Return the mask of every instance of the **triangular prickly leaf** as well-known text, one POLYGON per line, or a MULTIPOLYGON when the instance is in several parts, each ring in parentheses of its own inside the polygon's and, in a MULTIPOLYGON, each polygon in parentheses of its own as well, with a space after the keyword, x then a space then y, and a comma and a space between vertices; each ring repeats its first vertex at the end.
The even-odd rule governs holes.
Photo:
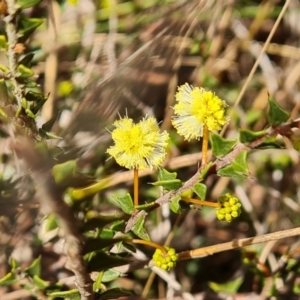
POLYGON ((239 138, 240 142, 245 144, 250 143, 266 135, 266 131, 262 131, 256 132, 250 130, 246 130, 240 129, 239 132, 239 138))
POLYGON ((299 152, 300 152, 300 137, 297 135, 293 133, 289 136, 289 138, 292 144, 294 149, 299 152))
POLYGON ((26 54, 20 57, 19 56, 18 64, 22 64, 26 66, 30 66, 31 62, 34 57, 35 53, 31 52, 30 52, 26 54))
POLYGON ((281 124, 285 122, 290 118, 290 114, 284 110, 279 106, 277 102, 276 102, 271 98, 268 99, 269 104, 268 121, 268 123, 272 126, 276 126, 281 124))
POLYGON ((35 275, 40 276, 41 272, 41 257, 38 257, 38 258, 34 260, 30 266, 25 269, 27 270, 25 270, 27 274, 29 274, 32 278, 35 275))
POLYGON ((205 200, 206 199, 207 187, 205 184, 200 183, 196 183, 193 187, 193 190, 196 194, 201 200, 205 200))
POLYGON ((33 76, 34 74, 33 70, 32 69, 25 66, 21 64, 19 65, 18 66, 17 70, 18 72, 20 77, 25 78, 29 78, 33 76))
POLYGON ((51 214, 47 216, 45 229, 47 232, 57 228, 58 226, 57 220, 55 215, 53 214, 51 214))
POLYGON ((6 51, 7 49, 7 40, 5 36, 6 35, 0 35, 0 50, 6 51))
POLYGON ((131 292, 123 290, 119 288, 113 288, 100 294, 99 295, 99 299, 104 300, 112 299, 116 299, 122 297, 131 296, 132 294, 131 292))
POLYGON ((178 179, 172 179, 174 180, 169 180, 157 181, 152 184, 155 186, 161 186, 165 189, 164 190, 170 191, 171 190, 175 190, 179 189, 182 185, 182 181, 178 179))
POLYGON ((102 228, 107 225, 116 221, 118 221, 122 219, 122 217, 117 215, 108 216, 104 216, 100 215, 92 218, 89 218, 84 224, 82 228, 82 232, 87 232, 85 231, 93 230, 97 228, 102 228))
POLYGON ((110 269, 104 272, 104 273, 101 281, 104 282, 109 282, 114 280, 118 278, 123 276, 124 275, 120 272, 114 269, 110 269))
POLYGON ((164 181, 173 180, 177 178, 177 174, 176 172, 172 172, 172 173, 163 168, 164 167, 158 166, 158 177, 159 181, 164 181))
POLYGON ((173 198, 172 199, 170 203, 170 208, 173 212, 177 214, 181 214, 181 208, 179 202, 181 200, 181 196, 179 195, 177 196, 176 196, 173 198))
POLYGON ((103 228, 100 234, 100 237, 104 239, 112 239, 115 235, 116 232, 113 230, 109 228, 103 228))
POLYGON ((65 291, 61 291, 49 293, 48 295, 50 298, 51 299, 58 299, 63 298, 61 299, 76 300, 80 300, 81 298, 81 296, 78 290, 76 289, 72 289, 74 290, 65 291))
POLYGON ((31 101, 38 102, 44 100, 45 96, 41 93, 34 92, 32 91, 28 91, 25 96, 25 97, 27 101, 31 101))
POLYGON ((224 156, 230 152, 234 146, 236 144, 237 140, 231 140, 223 138, 219 135, 212 132, 211 133, 210 135, 211 139, 212 151, 213 155, 219 158, 224 156))
POLYGON ((94 256, 87 262, 89 271, 97 271, 99 272, 105 270, 123 265, 128 264, 128 260, 125 259, 118 256, 113 255, 109 255, 102 251, 97 251, 94 256))
POLYGON ((119 238, 112 239, 94 238, 88 238, 85 243, 84 247, 83 254, 86 254, 91 252, 100 250, 109 246, 111 246, 123 240, 119 238))
POLYGON ((122 242, 122 247, 123 247, 127 249, 133 253, 136 253, 136 249, 133 245, 128 243, 122 242))
POLYGON ((19 268, 20 264, 15 258, 11 257, 10 262, 11 270, 15 270, 15 269, 19 268))
POLYGON ((144 240, 150 241, 150 238, 145 228, 144 229, 145 216, 143 215, 138 217, 137 221, 133 227, 132 230, 138 237, 144 240))
POLYGON ((42 125, 42 129, 46 131, 50 131, 58 118, 60 114, 60 112, 56 114, 51 118, 51 119, 42 125))
POLYGON ((249 172, 247 164, 247 151, 244 151, 236 157, 231 164, 217 171, 217 175, 227 177, 244 178, 248 178, 249 176, 249 172))
POLYGON ((115 221, 110 227, 110 229, 111 229, 115 231, 124 231, 125 226, 126 224, 125 225, 125 220, 119 220, 115 221))
POLYGON ((29 8, 34 6, 35 5, 39 4, 39 3, 43 1, 41 0, 17 0, 17 4, 23 9, 29 8))
POLYGON ((32 278, 34 285, 37 289, 42 290, 46 289, 50 284, 49 282, 45 281, 38 276, 39 275, 34 275, 32 278))
POLYGON ((128 192, 127 194, 120 196, 113 197, 113 200, 116 205, 125 213, 128 214, 132 214, 134 210, 133 200, 132 199, 130 194, 128 192))
POLYGON ((17 282, 18 282, 19 279, 15 276, 16 275, 10 272, 9 273, 4 276, 5 277, 0 278, 0 286, 6 286, 11 285, 17 282))
POLYGON ((56 164, 52 169, 52 173, 55 181, 57 184, 63 184, 73 178, 76 172, 77 164, 76 160, 71 160, 60 164, 56 164))
POLYGON ((19 19, 19 23, 18 25, 19 29, 18 32, 20 36, 18 40, 20 43, 24 43, 27 39, 36 29, 38 27, 43 23, 43 20, 39 18, 27 18, 23 16, 19 19))

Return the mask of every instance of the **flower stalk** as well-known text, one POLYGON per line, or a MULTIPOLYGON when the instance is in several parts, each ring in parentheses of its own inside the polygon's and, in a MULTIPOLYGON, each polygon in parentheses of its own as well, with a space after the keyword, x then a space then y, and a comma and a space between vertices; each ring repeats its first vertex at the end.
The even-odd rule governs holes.
POLYGON ((139 204, 139 183, 138 170, 136 167, 134 170, 134 206, 138 206, 139 204))
POLYGON ((218 203, 208 201, 204 201, 196 199, 190 198, 182 198, 182 201, 186 201, 185 202, 194 204, 203 206, 207 206, 216 208, 220 208, 220 204, 218 203))

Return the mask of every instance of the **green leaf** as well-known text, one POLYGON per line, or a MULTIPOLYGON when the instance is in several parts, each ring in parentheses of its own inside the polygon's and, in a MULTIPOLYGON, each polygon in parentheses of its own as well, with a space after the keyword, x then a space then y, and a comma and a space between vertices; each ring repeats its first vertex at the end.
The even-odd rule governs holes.
POLYGON ((133 226, 132 231, 140 238, 144 240, 150 241, 150 238, 145 228, 144 229, 145 216, 143 215, 139 217, 138 218, 136 224, 133 226))
POLYGON ((121 297, 129 296, 133 294, 132 293, 128 291, 125 291, 119 288, 113 288, 100 294, 99 296, 101 300, 114 299, 121 297))
POLYGON ((133 200, 132 199, 130 194, 128 193, 125 195, 113 197, 113 199, 116 205, 120 208, 121 208, 124 213, 128 214, 132 214, 134 210, 133 200))
POLYGON ((111 229, 115 231, 124 231, 125 225, 125 220, 118 220, 114 222, 110 227, 110 229, 111 229))
POLYGON ((38 3, 42 2, 42 0, 17 0, 17 4, 23 9, 29 8, 34 6, 35 5, 39 4, 38 3))
MULTIPOLYGON (((32 91, 28 91, 25 96, 26 100, 29 101, 33 101, 37 102, 42 101, 45 99, 44 95, 41 93, 34 92, 32 91)), ((47 97, 46 98, 47 100, 47 97)))
POLYGON ((181 208, 179 203, 181 199, 181 196, 179 195, 171 199, 170 205, 170 209, 175 213, 177 214, 181 214, 181 208))
POLYGON ((109 255, 102 251, 99 251, 94 254, 94 256, 89 260, 88 265, 88 269, 90 272, 93 271, 103 271, 116 267, 123 265, 128 264, 128 260, 115 255, 109 255))
POLYGON ((18 261, 12 257, 11 256, 10 263, 12 271, 13 270, 17 270, 15 269, 19 268, 20 265, 18 261))
POLYGON ((24 78, 29 78, 33 76, 34 74, 34 72, 29 68, 21 64, 19 64, 17 70, 20 75, 18 76, 24 78))
POLYGON ((43 20, 39 18, 27 18, 23 16, 22 16, 19 21, 18 27, 19 27, 18 33, 20 34, 20 38, 17 40, 21 43, 24 43, 29 37, 36 29, 38 27, 43 23, 43 20))
POLYGON ((266 131, 262 131, 256 132, 253 131, 240 129, 239 132, 239 138, 240 142, 245 144, 250 143, 266 135, 266 131))
POLYGON ((56 164, 52 169, 52 174, 53 172, 54 179, 57 184, 63 184, 67 182, 75 176, 77 164, 76 160, 71 160, 60 164, 56 164))
POLYGON ((249 172, 247 164, 247 151, 244 151, 236 157, 231 164, 217 171, 217 175, 227 177, 244 178, 248 178, 249 176, 249 172))
POLYGON ((58 136, 55 134, 51 132, 48 132, 44 130, 41 128, 39 128, 39 135, 45 139, 63 139, 59 136, 58 136))
POLYGON ((30 64, 32 60, 34 57, 35 53, 31 52, 29 53, 28 53, 24 55, 19 57, 18 64, 22 64, 26 66, 30 66, 30 64))
POLYGON ((72 289, 74 290, 66 291, 62 291, 49 293, 48 295, 51 299, 55 299, 60 298, 72 300, 80 300, 81 298, 81 296, 78 290, 76 289, 72 289))
POLYGON ((206 199, 207 187, 205 184, 200 183, 196 183, 193 187, 193 190, 201 200, 205 200, 206 199))
POLYGON ((289 113, 284 110, 279 106, 277 102, 276 102, 271 98, 268 99, 269 103, 268 122, 271 126, 276 126, 281 124, 285 122, 289 119, 290 115, 289 113))
POLYGON ((0 102, 2 107, 4 105, 1 103, 7 103, 8 105, 9 101, 9 98, 8 91, 6 83, 4 79, 0 79, 0 102))
POLYGON ((5 35, 0 35, 0 50, 6 51, 7 49, 7 41, 5 35))
POLYGON ((176 179, 172 180, 156 181, 156 182, 152 184, 155 186, 161 186, 165 189, 164 190, 170 191, 171 190, 176 190, 180 188, 183 185, 181 181, 182 180, 176 179))
POLYGON ((36 275, 35 275, 32 277, 33 281, 33 282, 36 288, 40 290, 44 290, 45 289, 50 285, 49 282, 45 281, 38 276, 36 275))
POLYGON ((111 239, 95 238, 88 238, 84 246, 83 254, 86 254, 91 252, 100 250, 109 246, 111 246, 123 240, 120 238, 111 239))
POLYGON ((105 271, 102 278, 102 282, 109 282, 114 280, 118 278, 123 276, 123 274, 122 273, 117 271, 113 269, 108 269, 110 270, 105 271))
POLYGON ((173 180, 177 178, 177 173, 175 172, 172 173, 167 171, 167 170, 160 166, 158 166, 158 178, 160 181, 164 181, 173 180))
POLYGON ((60 112, 56 114, 50 119, 50 120, 42 125, 42 129, 46 131, 50 131, 58 118, 60 116, 60 112))
POLYGON ((237 140, 231 140, 222 138, 221 136, 212 132, 211 131, 210 138, 211 136, 212 151, 213 155, 219 158, 224 156, 230 152, 234 146, 236 144, 237 140))
POLYGON ((229 281, 225 283, 220 283, 210 282, 209 285, 211 289, 218 293, 220 292, 225 293, 235 294, 237 292, 244 280, 242 277, 239 277, 231 281, 229 281))
POLYGON ((117 233, 113 230, 108 228, 104 228, 101 232, 100 236, 102 237, 100 238, 107 239, 112 239, 115 235, 117 233))
POLYGON ((26 273, 28 273, 32 278, 35 275, 40 276, 41 272, 41 257, 38 257, 38 258, 34 260, 30 266, 25 269, 26 273))
POLYGON ((55 215, 53 214, 49 214, 51 215, 48 215, 46 223, 45 229, 47 232, 57 228, 58 226, 57 220, 55 215))
POLYGON ((102 228, 107 225, 116 221, 118 221, 122 220, 122 216, 115 215, 111 216, 104 216, 100 215, 93 218, 88 219, 84 224, 82 230, 82 232, 87 232, 85 231, 93 230, 97 228, 102 228))
POLYGON ((10 272, 0 279, 0 286, 6 286, 11 285, 17 282, 18 280, 18 279, 14 274, 10 272))

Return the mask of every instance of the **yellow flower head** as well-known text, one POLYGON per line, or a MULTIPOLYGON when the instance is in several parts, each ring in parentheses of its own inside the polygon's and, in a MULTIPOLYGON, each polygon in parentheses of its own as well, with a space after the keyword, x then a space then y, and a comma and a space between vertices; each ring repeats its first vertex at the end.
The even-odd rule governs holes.
POLYGON ((177 103, 174 107, 174 111, 175 115, 172 120, 172 124, 176 129, 179 135, 182 135, 186 140, 197 139, 203 136, 203 129, 205 124, 207 126, 209 131, 219 131, 228 120, 225 115, 225 109, 228 105, 212 92, 198 87, 193 87, 186 83, 179 87, 175 96, 177 103))
POLYGON ((111 156, 115 158, 118 164, 129 169, 145 169, 148 167, 158 166, 164 159, 166 155, 166 148, 168 144, 169 136, 166 131, 160 132, 159 128, 156 121, 153 117, 146 117, 137 124, 134 124, 133 120, 128 117, 115 121, 113 125, 117 128, 112 131, 112 138, 116 144, 110 147, 107 151, 111 156))

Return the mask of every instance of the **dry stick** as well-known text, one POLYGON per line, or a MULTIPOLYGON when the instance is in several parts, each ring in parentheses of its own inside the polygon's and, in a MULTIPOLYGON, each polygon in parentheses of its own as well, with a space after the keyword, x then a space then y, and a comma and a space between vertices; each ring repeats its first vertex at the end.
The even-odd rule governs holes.
MULTIPOLYGON (((247 79, 242 88, 234 105, 231 114, 232 117, 234 110, 239 104, 250 82, 251 81, 256 70, 262 57, 269 45, 271 40, 273 37, 279 25, 290 2, 290 0, 286 0, 286 1, 274 25, 262 49, 253 66, 247 79)), ((228 126, 230 126, 228 122, 223 128, 220 134, 222 136, 225 132, 228 126)))
POLYGON ((84 238, 79 229, 78 221, 74 216, 72 209, 66 204, 62 198, 61 192, 53 179, 51 172, 46 160, 39 152, 34 149, 34 145, 28 140, 18 136, 18 141, 13 146, 19 157, 23 158, 32 171, 32 175, 37 185, 37 196, 41 204, 42 209, 48 213, 53 213, 58 217, 60 228, 62 230, 65 240, 64 251, 67 257, 66 267, 75 274, 75 283, 81 296, 81 300, 93 300, 94 298, 92 286, 92 281, 90 277, 83 258, 83 252, 84 238))
POLYGON ((289 229, 288 230, 280 231, 273 233, 266 234, 261 236, 247 238, 234 240, 230 242, 220 244, 212 246, 205 247, 179 253, 178 254, 178 260, 185 260, 193 258, 199 258, 208 256, 217 253, 225 251, 239 248, 252 245, 281 239, 294 236, 300 235, 300 227, 297 228, 289 229))

